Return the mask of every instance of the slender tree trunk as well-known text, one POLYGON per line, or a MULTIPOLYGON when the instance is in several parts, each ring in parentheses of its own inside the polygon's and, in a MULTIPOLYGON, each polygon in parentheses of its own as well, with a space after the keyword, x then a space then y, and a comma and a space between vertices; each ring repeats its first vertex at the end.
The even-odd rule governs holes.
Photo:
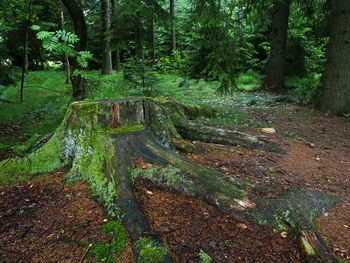
POLYGON ((340 115, 344 113, 350 114, 350 72, 349 74, 350 66, 350 6, 348 2, 341 0, 336 0, 332 2, 334 3, 331 30, 326 69, 322 81, 322 88, 318 100, 319 108, 323 111, 333 114, 340 115))
MULTIPOLYGON (((78 37, 79 41, 76 46, 77 51, 82 51, 86 50, 87 38, 87 30, 84 15, 81 8, 79 4, 76 0, 62 0, 62 2, 66 7, 74 23, 75 33, 78 37)), ((85 79, 78 75, 76 76, 71 75, 72 86, 73 90, 73 96, 76 100, 80 100, 86 98, 86 90, 87 88, 86 79, 85 79)), ((74 69, 81 69, 75 58, 73 58, 71 62, 71 70, 74 71, 74 69)))
POLYGON ((101 0, 102 22, 103 33, 102 34, 103 39, 102 40, 103 45, 102 64, 102 75, 109 75, 112 69, 112 54, 110 46, 110 40, 109 33, 111 24, 110 21, 110 9, 109 0, 101 0))
MULTIPOLYGON (((70 80, 70 66, 69 59, 65 52, 64 51, 63 58, 63 62, 65 67, 66 75, 66 84, 69 84, 70 80)), ((64 16, 62 2, 61 0, 58 0, 58 2, 60 13, 60 28, 61 30, 65 30, 64 21, 64 16)))
POLYGON ((152 18, 152 26, 151 31, 152 29, 151 35, 152 35, 151 39, 152 45, 151 56, 153 64, 155 64, 156 60, 156 45, 155 28, 155 20, 154 13, 153 11, 152 18))
POLYGON ((28 73, 28 63, 29 65, 28 58, 28 46, 29 30, 32 16, 31 9, 32 5, 32 1, 29 1, 28 6, 28 11, 29 17, 27 21, 26 20, 25 31, 25 35, 23 43, 23 59, 22 68, 21 81, 20 94, 20 98, 21 104, 23 101, 23 93, 25 77, 25 74, 28 73))
MULTIPOLYGON (((114 39, 114 45, 115 49, 114 56, 115 69, 118 73, 120 70, 120 49, 118 43, 118 39, 117 41, 115 37, 114 39)), ((114 18, 117 16, 118 0, 116 3, 116 0, 111 0, 112 13, 112 17, 114 18)))
POLYGON ((291 0, 283 0, 281 1, 275 1, 273 9, 273 20, 270 53, 267 68, 267 72, 264 81, 264 85, 266 89, 280 91, 284 89, 284 74, 285 54, 287 37, 287 33, 289 12, 289 8, 291 0))
POLYGON ((141 14, 142 13, 138 12, 136 17, 135 26, 136 31, 135 32, 135 43, 136 45, 135 50, 135 54, 138 59, 143 59, 144 57, 144 51, 143 44, 144 38, 143 34, 142 19, 141 14))
POLYGON ((175 21, 175 0, 170 0, 170 19, 171 37, 171 51, 174 52, 172 51, 176 50, 176 38, 175 21))

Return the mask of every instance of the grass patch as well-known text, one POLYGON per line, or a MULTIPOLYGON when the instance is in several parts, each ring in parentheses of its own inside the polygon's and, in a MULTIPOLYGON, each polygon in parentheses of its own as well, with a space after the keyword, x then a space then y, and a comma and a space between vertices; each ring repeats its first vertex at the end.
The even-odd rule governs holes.
POLYGON ((97 262, 102 262, 115 263, 115 256, 124 251, 126 246, 127 238, 126 233, 123 226, 120 221, 110 221, 102 227, 101 232, 105 232, 110 236, 109 241, 102 241, 92 246, 93 247, 89 250, 88 257, 91 258, 95 258, 97 262))

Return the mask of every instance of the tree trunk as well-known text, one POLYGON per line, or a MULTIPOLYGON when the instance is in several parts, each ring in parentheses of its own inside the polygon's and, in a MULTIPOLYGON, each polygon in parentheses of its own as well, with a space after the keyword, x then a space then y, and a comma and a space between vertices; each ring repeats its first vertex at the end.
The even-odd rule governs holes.
MULTIPOLYGON (((69 59, 66 53, 64 51, 63 56, 63 63, 65 67, 66 75, 66 84, 69 84, 70 80, 70 74, 71 74, 70 70, 70 66, 69 59)), ((64 19, 64 15, 62 3, 62 0, 58 0, 58 4, 60 12, 60 29, 64 31, 65 30, 64 19)))
MULTIPOLYGON (((115 52, 114 57, 115 69, 118 73, 119 72, 121 67, 120 62, 120 49, 118 43, 118 41, 114 38, 115 43, 114 44, 115 52)), ((111 0, 112 12, 112 16, 114 19, 117 15, 117 10, 118 0, 116 4, 115 0, 111 0)))
POLYGON ((109 0, 101 0, 101 5, 102 29, 103 27, 102 34, 103 53, 102 56, 102 75, 107 75, 111 73, 112 69, 112 54, 110 46, 110 36, 109 38, 111 24, 110 19, 110 9, 109 0))
POLYGON ((29 73, 28 72, 28 64, 29 66, 28 57, 28 46, 29 30, 32 17, 32 9, 31 11, 32 5, 32 1, 29 1, 28 6, 28 14, 29 16, 26 22, 25 27, 25 36, 23 42, 23 58, 22 69, 21 78, 20 97, 20 101, 22 104, 23 100, 23 92, 24 88, 25 74, 29 73))
MULTIPOLYGON (((75 30, 75 34, 78 36, 79 40, 75 48, 79 51, 85 51, 87 42, 87 30, 84 15, 80 6, 76 0, 62 0, 62 2, 66 7, 73 21, 75 30)), ((73 91, 73 95, 74 99, 79 100, 83 100, 86 96, 86 92, 87 88, 86 79, 78 75, 71 74, 71 78, 73 91)), ((74 69, 81 69, 76 59, 77 58, 72 58, 71 63, 71 69, 74 74, 74 69)))
POLYGON ((282 91, 284 88, 284 74, 285 54, 287 37, 287 33, 289 13, 289 8, 291 0, 282 0, 280 1, 275 1, 273 8, 273 20, 271 40, 270 53, 268 62, 266 75, 264 80, 264 84, 265 88, 269 90, 282 91))
POLYGON ((322 85, 318 100, 319 107, 322 111, 338 115, 345 114, 350 114, 350 76, 349 72, 350 66, 350 6, 346 1, 336 0, 333 3, 333 12, 329 47, 327 55, 327 63, 325 72, 322 81, 322 85))
POLYGON ((143 60, 144 56, 144 49, 143 44, 144 40, 143 31, 142 19, 141 12, 138 12, 135 19, 135 56, 139 59, 143 60))
MULTIPOLYGON (((51 171, 68 164, 71 168, 66 180, 70 181, 83 180, 89 184, 93 195, 104 207, 107 213, 112 216, 124 215, 123 220, 133 243, 137 243, 140 238, 147 238, 157 248, 166 246, 158 238, 147 236, 151 229, 133 193, 133 185, 137 179, 148 179, 154 183, 166 186, 203 200, 236 219, 250 221, 264 226, 270 229, 278 229, 282 225, 288 225, 288 234, 296 234, 305 255, 318 262, 337 262, 322 241, 313 225, 314 216, 323 213, 338 201, 338 197, 307 190, 295 190, 283 193, 274 198, 265 197, 263 187, 251 184, 233 176, 224 174, 189 161, 172 150, 172 141, 183 140, 174 124, 181 115, 182 123, 201 114, 213 114, 204 108, 180 103, 170 99, 162 99, 154 100, 142 98, 129 99, 77 102, 71 104, 61 125, 50 140, 41 148, 23 159, 17 158, 6 160, 0 163, 0 175, 13 176, 35 174, 51 171)), ((135 261, 142 262, 142 249, 134 245, 135 261)), ((171 262, 170 253, 164 253, 162 262, 171 262)))
POLYGON ((175 20, 175 0, 170 0, 170 20, 171 38, 171 52, 175 51, 176 49, 176 37, 175 20))
POLYGON ((154 15, 155 17, 154 10, 152 16, 151 35, 151 55, 152 63, 155 64, 156 60, 156 45, 155 28, 156 30, 155 25, 155 19, 154 15))

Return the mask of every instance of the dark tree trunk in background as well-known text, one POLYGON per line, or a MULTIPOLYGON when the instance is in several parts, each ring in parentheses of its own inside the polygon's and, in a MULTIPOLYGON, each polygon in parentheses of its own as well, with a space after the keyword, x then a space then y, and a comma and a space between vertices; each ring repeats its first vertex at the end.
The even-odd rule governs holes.
POLYGON ((175 0, 170 0, 170 19, 171 37, 171 51, 177 50, 176 49, 176 38, 175 21, 175 0))
MULTIPOLYGON (((75 30, 75 34, 77 35, 80 40, 76 45, 76 49, 79 51, 83 51, 86 50, 87 38, 87 30, 84 15, 81 8, 79 4, 76 0, 62 0, 62 2, 66 7, 73 21, 75 30)), ((86 98, 86 89, 87 87, 86 80, 80 76, 73 76, 72 74, 71 78, 73 90, 73 95, 74 99, 79 100, 86 98)), ((74 71, 74 69, 79 69, 81 68, 77 62, 76 58, 71 59, 71 70, 74 71)))
POLYGON ((333 5, 334 3, 331 30, 326 69, 322 81, 322 86, 318 100, 319 108, 323 111, 333 114, 340 115, 344 113, 350 114, 350 4, 346 1, 340 0, 333 1, 333 5))
POLYGON ((110 39, 109 34, 111 22, 110 21, 110 9, 109 0, 101 0, 102 24, 102 29, 103 27, 102 34, 103 53, 102 56, 102 75, 109 75, 112 69, 112 54, 110 46, 110 39))
POLYGON ((135 45, 136 43, 135 50, 135 54, 138 59, 143 59, 144 57, 144 52, 143 43, 144 39, 143 38, 143 32, 142 21, 141 12, 138 12, 136 16, 135 25, 135 45))
POLYGON ((152 17, 151 34, 151 58, 154 65, 156 61, 156 45, 155 28, 155 19, 154 14, 155 16, 154 11, 152 17))
MULTIPOLYGON (((63 58, 63 62, 65 67, 66 75, 66 83, 67 85, 70 81, 70 66, 69 59, 65 52, 64 51, 63 58)), ((64 21, 64 16, 62 2, 61 0, 58 0, 58 2, 60 13, 60 28, 61 30, 65 30, 64 21)))
POLYGON ((31 9, 32 7, 32 1, 29 1, 28 6, 28 12, 29 16, 26 22, 25 27, 25 34, 23 44, 23 61, 22 68, 21 81, 20 94, 20 98, 21 104, 23 101, 23 93, 25 77, 25 74, 28 73, 28 63, 29 65, 28 58, 28 46, 29 30, 32 17, 31 9))
MULTIPOLYGON (((114 41, 115 41, 113 44, 115 49, 114 56, 115 69, 116 71, 120 71, 120 49, 118 43, 118 42, 114 37, 114 41)), ((117 15, 117 11, 118 1, 114 0, 111 0, 112 16, 115 19, 117 15)))
POLYGON ((271 40, 271 45, 269 58, 268 62, 266 75, 264 81, 264 85, 266 89, 271 90, 280 91, 284 89, 284 73, 285 55, 287 35, 288 22, 289 12, 289 8, 291 0, 284 0, 280 1, 275 1, 273 9, 273 20, 271 40))

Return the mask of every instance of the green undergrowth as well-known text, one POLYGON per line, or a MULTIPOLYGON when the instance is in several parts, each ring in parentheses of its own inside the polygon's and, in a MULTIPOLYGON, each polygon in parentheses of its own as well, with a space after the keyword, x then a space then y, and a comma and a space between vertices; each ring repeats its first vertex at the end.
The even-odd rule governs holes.
POLYGON ((19 95, 20 85, 19 81, 14 85, 7 86, 2 92, 8 103, 0 103, 0 124, 13 129, 15 131, 0 138, 0 153, 12 151, 19 155, 27 154, 27 152, 32 146, 35 140, 55 130, 61 122, 67 109, 67 105, 71 98, 71 89, 70 85, 65 84, 64 72, 51 70, 52 71, 42 71, 30 72, 24 85, 23 101, 21 104, 19 95))
POLYGON ((97 262, 104 262, 113 263, 115 262, 115 258, 119 256, 125 249, 127 241, 127 237, 126 232, 123 226, 120 221, 110 221, 101 228, 101 232, 107 233, 109 240, 107 241, 102 241, 92 246, 87 255, 89 259, 95 258, 97 262))
POLYGON ((163 243, 159 244, 152 240, 148 238, 141 238, 133 244, 133 249, 137 251, 140 256, 140 260, 137 262, 142 263, 156 263, 161 262, 162 259, 169 253, 169 249, 167 245, 163 243))

